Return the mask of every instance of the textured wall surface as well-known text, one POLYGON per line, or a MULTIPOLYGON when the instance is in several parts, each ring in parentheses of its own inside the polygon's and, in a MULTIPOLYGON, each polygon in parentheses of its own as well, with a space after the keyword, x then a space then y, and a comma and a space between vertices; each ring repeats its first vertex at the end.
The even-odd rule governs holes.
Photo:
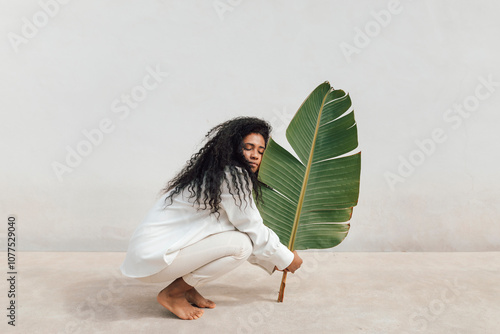
MULTIPOLYGON (((261 116, 273 123, 275 139, 283 144, 285 127, 306 96, 323 80, 350 93, 357 119, 362 159, 361 193, 351 221, 351 232, 336 251, 500 251, 500 177, 498 172, 500 132, 500 85, 499 4, 495 1, 239 1, 235 0, 205 1, 66 1, 49 0, 16 2, 1 0, 0 76, 1 118, 0 210, 5 227, 9 215, 16 215, 18 249, 29 251, 125 251, 132 232, 150 208, 161 188, 199 147, 205 133, 219 122, 241 115, 261 116)), ((6 247, 6 228, 0 228, 0 247, 6 247)))

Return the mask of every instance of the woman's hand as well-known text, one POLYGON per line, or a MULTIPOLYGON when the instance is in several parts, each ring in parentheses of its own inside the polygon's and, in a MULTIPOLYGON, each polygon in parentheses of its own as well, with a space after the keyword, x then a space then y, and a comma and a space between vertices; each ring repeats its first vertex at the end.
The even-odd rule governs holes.
POLYGON ((300 257, 296 251, 293 251, 294 255, 294 258, 292 262, 285 270, 293 273, 298 269, 299 269, 303 262, 303 261, 300 257))
POLYGON ((289 272, 293 273, 298 269, 299 269, 303 262, 303 261, 300 257, 296 251, 293 251, 294 257, 293 261, 291 263, 288 267, 283 270, 279 270, 275 265, 275 270, 289 272))

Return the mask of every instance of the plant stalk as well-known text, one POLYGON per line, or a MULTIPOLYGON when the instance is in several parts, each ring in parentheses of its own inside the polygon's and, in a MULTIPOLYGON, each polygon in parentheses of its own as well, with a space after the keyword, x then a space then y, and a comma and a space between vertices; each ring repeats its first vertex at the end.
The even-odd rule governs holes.
POLYGON ((280 288, 279 294, 277 302, 283 302, 285 286, 286 284, 287 271, 284 271, 283 274, 281 283, 280 288))
MULTIPOLYGON (((288 247, 290 251, 294 251, 294 245, 299 223, 302 207, 307 187, 309 175, 311 170, 312 162, 317 138, 320 125, 321 118, 326 98, 329 92, 327 92, 323 98, 316 123, 315 131, 313 139, 311 145, 310 153, 308 158, 308 162, 306 168, 299 198, 296 211, 293 225, 288 247)), ((283 302, 285 285, 286 285, 286 276, 287 272, 285 271, 283 275, 278 298, 278 302, 283 302)))

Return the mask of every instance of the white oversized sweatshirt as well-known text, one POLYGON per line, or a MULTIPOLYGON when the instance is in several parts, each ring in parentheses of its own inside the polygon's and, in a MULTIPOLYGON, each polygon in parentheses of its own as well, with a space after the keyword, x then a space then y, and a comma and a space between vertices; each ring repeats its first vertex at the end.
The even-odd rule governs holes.
MULTIPOLYGON (((245 193, 247 203, 243 202, 239 207, 230 193, 227 182, 223 181, 219 217, 213 214, 207 209, 201 209, 190 196, 189 191, 185 190, 173 197, 173 202, 164 209, 165 199, 168 193, 161 196, 135 231, 130 241, 125 260, 121 266, 121 272, 128 277, 144 277, 152 275, 162 270, 172 263, 181 248, 191 245, 212 234, 227 231, 238 230, 247 234, 253 243, 253 251, 248 261, 261 267, 271 274, 275 266, 281 270, 289 266, 295 255, 285 246, 281 244, 277 235, 265 225, 252 197, 245 193)), ((227 179, 231 181, 231 176, 226 168, 227 179)))

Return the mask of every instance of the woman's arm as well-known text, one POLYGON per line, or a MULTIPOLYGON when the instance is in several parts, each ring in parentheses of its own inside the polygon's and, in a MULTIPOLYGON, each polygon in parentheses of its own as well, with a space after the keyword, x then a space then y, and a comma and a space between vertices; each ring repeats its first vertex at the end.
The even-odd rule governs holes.
MULTIPOLYGON (((238 230, 247 234, 252 241, 254 250, 252 254, 260 260, 273 263, 279 270, 288 270, 293 272, 300 267, 302 260, 281 243, 275 232, 263 224, 262 218, 251 195, 246 191, 240 194, 242 198, 244 195, 246 200, 236 201, 230 193, 238 194, 233 185, 229 185, 224 181, 222 186, 221 199, 221 206, 227 214, 229 220, 238 230), (231 186, 231 192, 228 191, 231 186)), ((227 180, 232 180, 230 173, 226 172, 227 180)))
POLYGON ((299 269, 303 261, 298 254, 297 251, 293 251, 294 257, 294 258, 292 262, 288 267, 283 270, 280 270, 275 266, 274 270, 285 271, 293 273, 298 269, 299 269))

